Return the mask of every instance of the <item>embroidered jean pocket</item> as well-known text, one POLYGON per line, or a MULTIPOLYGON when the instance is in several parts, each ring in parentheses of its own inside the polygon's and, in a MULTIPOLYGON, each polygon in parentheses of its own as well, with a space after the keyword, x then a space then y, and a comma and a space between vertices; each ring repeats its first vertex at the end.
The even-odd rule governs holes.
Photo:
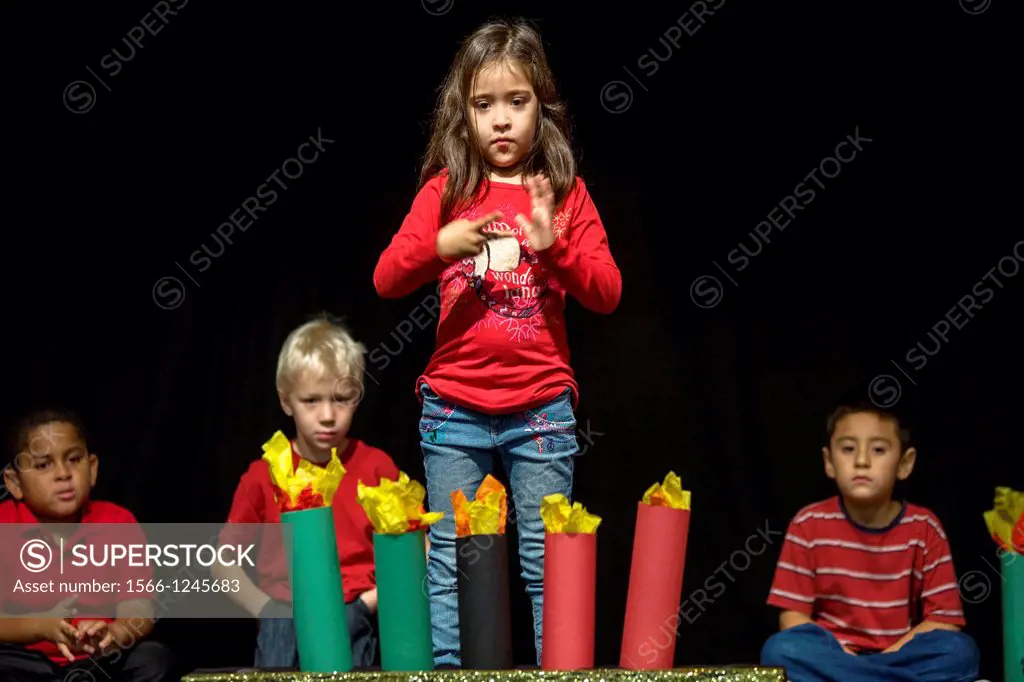
POLYGON ((423 405, 419 427, 421 434, 435 434, 450 420, 456 409, 455 405, 441 398, 429 388, 426 384, 422 384, 419 389, 423 399, 423 405))
POLYGON ((576 435, 577 421, 572 408, 570 388, 566 390, 551 402, 537 408, 527 409, 523 414, 527 430, 533 434, 533 439, 537 444, 539 453, 547 453, 552 454, 578 450, 576 435))

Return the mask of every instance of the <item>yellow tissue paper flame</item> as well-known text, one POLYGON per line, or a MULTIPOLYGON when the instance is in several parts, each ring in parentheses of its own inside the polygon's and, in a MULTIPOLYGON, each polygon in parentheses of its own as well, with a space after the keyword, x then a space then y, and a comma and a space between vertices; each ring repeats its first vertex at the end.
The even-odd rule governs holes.
POLYGON ((264 454, 262 458, 268 465, 272 482, 281 492, 278 502, 282 511, 292 511, 331 505, 336 491, 346 471, 337 455, 336 448, 332 448, 331 459, 325 467, 317 466, 301 458, 297 469, 293 465, 293 456, 290 440, 279 430, 263 446, 264 454))
POLYGON ((1024 513, 1024 492, 1016 491, 1008 487, 997 487, 995 490, 994 503, 994 510, 1007 522, 1012 524, 1017 522, 1024 513))
POLYGON ((456 537, 464 537, 470 535, 495 534, 504 534, 506 521, 507 503, 505 488, 497 479, 488 474, 477 490, 473 501, 468 500, 461 489, 454 491, 451 495, 456 524, 456 537))
POLYGON ((358 480, 357 487, 357 499, 378 534, 398 534, 421 529, 443 518, 443 512, 425 512, 423 503, 426 492, 422 484, 411 480, 405 472, 400 472, 397 482, 382 476, 378 486, 368 486, 358 480))
POLYGON ((985 512, 983 516, 990 535, 996 543, 1002 550, 1016 553, 1024 553, 1024 493, 1005 487, 996 487, 995 492, 993 509, 985 512))
POLYGON ((685 510, 690 510, 691 492, 683 490, 680 477, 670 470, 662 483, 656 483, 649 487, 643 496, 642 502, 651 506, 657 506, 685 510))
POLYGON ((567 498, 561 494, 554 494, 543 497, 540 509, 540 515, 544 523, 546 532, 551 533, 580 534, 595 534, 602 520, 599 516, 587 512, 581 503, 577 502, 570 505, 567 498))

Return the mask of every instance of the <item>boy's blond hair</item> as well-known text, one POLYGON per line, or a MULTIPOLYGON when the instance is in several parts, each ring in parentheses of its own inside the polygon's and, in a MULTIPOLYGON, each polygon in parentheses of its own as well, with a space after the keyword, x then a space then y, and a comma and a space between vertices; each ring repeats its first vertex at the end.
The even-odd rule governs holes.
POLYGON ((276 375, 277 390, 281 393, 289 393, 298 377, 304 371, 309 371, 319 378, 330 376, 339 379, 354 379, 361 387, 364 370, 363 358, 366 352, 365 346, 354 339, 345 326, 323 315, 292 330, 286 339, 279 354, 276 375))

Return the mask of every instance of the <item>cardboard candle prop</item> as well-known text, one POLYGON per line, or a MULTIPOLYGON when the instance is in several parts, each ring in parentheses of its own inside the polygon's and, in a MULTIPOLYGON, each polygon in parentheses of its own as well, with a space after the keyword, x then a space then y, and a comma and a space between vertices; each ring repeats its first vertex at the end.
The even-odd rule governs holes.
POLYGON ((543 498, 539 512, 545 527, 545 544, 543 592, 542 669, 557 669, 568 670, 594 668, 597 530, 602 518, 587 512, 580 502, 570 504, 564 495, 554 494, 543 498))
POLYGON ((627 669, 669 669, 673 667, 689 526, 691 493, 682 489, 680 477, 669 471, 662 484, 655 483, 647 490, 638 505, 622 644, 620 654, 620 667, 627 669))
POLYGON ((346 471, 333 448, 328 465, 321 467, 300 458, 298 467, 294 466, 291 443, 280 431, 264 445, 263 459, 267 462, 283 524, 289 527, 284 535, 290 578, 294 624, 301 672, 347 672, 352 668, 351 645, 332 510, 333 497, 346 471))
POLYGON ((994 509, 983 513, 989 533, 997 545, 1001 563, 1002 577, 1003 649, 1004 653, 1004 681, 1009 682, 1024 682, 1024 493, 1005 487, 998 487, 995 492, 994 509))
POLYGON ((461 660, 463 668, 500 670, 512 668, 511 622, 507 546, 505 532, 507 509, 506 492, 500 482, 489 474, 477 490, 473 501, 469 501, 460 489, 451 494, 456 525, 456 553, 461 660))
POLYGON ((400 472, 397 482, 383 477, 377 487, 366 486, 360 480, 357 485, 357 498, 374 528, 374 554, 382 669, 390 671, 420 671, 433 669, 433 654, 429 603, 425 588, 426 576, 426 558, 425 529, 443 516, 442 512, 425 513, 423 503, 426 491, 421 484, 411 480, 405 472, 400 472))

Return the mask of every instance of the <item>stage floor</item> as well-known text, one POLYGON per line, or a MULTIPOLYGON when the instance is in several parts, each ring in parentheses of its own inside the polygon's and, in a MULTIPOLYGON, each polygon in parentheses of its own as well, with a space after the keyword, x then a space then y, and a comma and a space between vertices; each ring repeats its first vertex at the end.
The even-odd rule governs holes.
POLYGON ((290 671, 260 671, 249 669, 230 671, 199 670, 182 678, 182 682, 324 682, 333 681, 356 682, 629 682, 787 682, 782 668, 732 666, 728 667, 693 667, 664 670, 639 671, 615 669, 598 669, 575 671, 545 671, 534 668, 494 671, 460 670, 440 670, 417 672, 396 672, 373 670, 344 673, 306 673, 290 671))

